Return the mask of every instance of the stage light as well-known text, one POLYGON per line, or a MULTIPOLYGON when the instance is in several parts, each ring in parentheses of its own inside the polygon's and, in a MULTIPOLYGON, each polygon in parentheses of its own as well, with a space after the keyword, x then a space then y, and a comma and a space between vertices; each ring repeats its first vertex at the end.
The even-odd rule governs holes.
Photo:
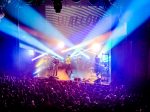
MULTIPOLYGON (((8 12, 11 16, 15 18, 27 26, 29 26, 29 27, 34 29, 40 32, 49 37, 55 37, 56 39, 64 41, 66 44, 66 46, 73 46, 73 44, 59 31, 49 22, 44 18, 46 17, 41 16, 38 12, 28 5, 26 5, 23 1, 20 3, 24 4, 19 8, 19 15, 23 15, 22 16, 18 16, 18 13, 13 13, 18 11, 18 8, 14 8, 12 5, 8 5, 7 8, 8 12), (26 13, 27 12, 29 13, 26 13)), ((16 5, 18 3, 14 1, 16 5)))
POLYGON ((89 59, 91 58, 87 55, 86 55, 82 52, 81 51, 81 56, 82 54, 85 58, 89 59))
POLYGON ((56 13, 60 13, 62 8, 62 4, 61 1, 63 0, 52 0, 53 2, 54 8, 56 13))
POLYGON ((40 72, 41 70, 42 72, 42 68, 38 67, 40 68, 37 68, 35 72, 33 73, 34 75, 40 72))
POLYGON ((100 44, 96 43, 92 45, 91 48, 92 51, 96 52, 100 50, 100 44))
POLYGON ((128 8, 123 15, 120 20, 121 21, 118 25, 117 27, 113 32, 111 36, 110 36, 102 50, 104 52, 106 52, 110 50, 124 39, 125 39, 126 36, 130 34, 135 30, 148 19, 149 19, 150 15, 150 12, 149 7, 150 1, 147 0, 143 1, 139 1, 133 0, 128 8), (124 23, 126 23, 128 31, 126 35, 122 35, 121 30, 123 27, 124 23), (142 15, 140 19, 139 17, 139 13, 140 14, 142 15))
POLYGON ((28 54, 31 56, 34 56, 35 53, 34 50, 28 50, 28 54))
POLYGON ((59 42, 58 44, 58 48, 63 49, 65 45, 63 42, 59 42))
POLYGON ((72 55, 71 56, 71 57, 75 57, 83 55, 81 56, 83 56, 87 59, 90 59, 90 57, 83 52, 79 51, 81 52, 76 53, 78 54, 72 55))
POLYGON ((63 57, 58 54, 57 53, 53 51, 38 40, 30 35, 26 32, 20 28, 20 33, 21 37, 19 37, 18 32, 18 27, 13 23, 5 18, 4 17, 4 21, 1 23, 0 27, 0 31, 4 32, 14 37, 15 38, 16 38, 34 47, 36 47, 36 48, 41 50, 49 54, 51 54, 60 58, 61 59, 63 59, 63 57))
MULTIPOLYGON (((116 21, 117 16, 118 17, 115 13, 116 12, 116 8, 114 7, 110 7, 105 14, 107 15, 103 16, 104 17, 100 19, 91 31, 87 34, 86 38, 83 39, 82 43, 85 43, 87 41, 95 39, 94 38, 103 34, 110 30, 114 21, 116 21), (109 13, 114 13, 114 15, 113 15, 109 13)), ((83 44, 79 47, 78 48, 77 50, 76 48, 74 52, 78 52, 78 51, 86 46, 87 46, 87 44, 83 44)), ((91 2, 94 0, 90 0, 91 2)), ((117 0, 116 2, 118 2, 117 0)))
MULTIPOLYGON (((13 13, 18 11, 18 8, 14 8, 12 5, 8 5, 7 8, 8 12, 11 16, 15 18, 24 24, 36 30, 41 32, 49 37, 55 37, 57 39, 64 41, 66 46, 70 47, 74 46, 64 35, 57 30, 54 26, 38 13, 31 7, 29 5, 25 5, 25 3, 21 0, 20 0, 23 5, 22 6, 19 10, 19 14, 23 15, 22 16, 18 16, 18 13, 13 13), (26 13, 27 12, 29 13, 26 13)), ((42 43, 41 44, 40 42, 40 46, 34 42, 28 42, 33 45, 34 44, 35 46, 35 43, 38 49, 39 47, 41 51, 42 50, 48 53, 53 54, 58 56, 56 57, 58 57, 63 58, 59 56, 55 53, 48 48, 47 49, 45 45, 41 45, 42 43)), ((62 2, 62 0, 51 0, 56 3, 57 2, 62 2)), ((13 1, 16 3, 17 5, 17 1, 13 1)), ((3 28, 2 30, 4 30, 3 28)))
POLYGON ((71 0, 76 3, 80 2, 80 0, 71 0))
POLYGON ((33 48, 33 47, 23 43, 19 42, 19 47, 27 50, 28 49, 32 49, 36 52, 41 54, 45 53, 44 52, 35 48, 33 48))
POLYGON ((36 60, 48 54, 46 53, 44 53, 32 59, 32 61, 36 60))

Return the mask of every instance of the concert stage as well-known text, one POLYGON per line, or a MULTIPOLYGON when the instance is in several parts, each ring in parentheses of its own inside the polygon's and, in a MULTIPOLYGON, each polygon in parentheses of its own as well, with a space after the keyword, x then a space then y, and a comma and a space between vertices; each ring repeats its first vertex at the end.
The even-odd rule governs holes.
POLYGON ((40 73, 33 77, 38 78, 47 79, 51 77, 55 78, 56 80, 65 81, 70 81, 70 80, 79 82, 83 83, 81 82, 86 83, 84 82, 88 83, 92 83, 91 84, 95 83, 103 85, 110 85, 109 77, 102 76, 101 73, 98 78, 95 73, 91 70, 92 71, 88 71, 80 72, 82 71, 73 70, 73 73, 72 73, 70 78, 65 71, 65 69, 59 69, 57 73, 57 76, 53 76, 49 75, 52 74, 48 71, 45 71, 41 73, 40 73), (100 79, 100 81, 98 82, 95 81, 97 80, 100 79))

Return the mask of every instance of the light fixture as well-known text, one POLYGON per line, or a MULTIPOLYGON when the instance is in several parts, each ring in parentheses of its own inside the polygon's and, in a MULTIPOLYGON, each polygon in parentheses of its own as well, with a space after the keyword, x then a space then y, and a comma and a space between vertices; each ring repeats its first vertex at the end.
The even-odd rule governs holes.
POLYGON ((95 43, 91 46, 91 50, 95 52, 99 51, 100 47, 100 44, 96 43, 95 43))
POLYGON ((62 0, 52 0, 53 2, 54 8, 56 13, 60 13, 62 8, 62 0))
POLYGON ((28 54, 31 56, 34 56, 35 53, 34 50, 28 50, 28 54))
POLYGON ((63 49, 65 45, 63 42, 59 42, 58 44, 58 48, 61 49, 63 49))
POLYGON ((71 0, 76 3, 80 2, 80 0, 71 0))

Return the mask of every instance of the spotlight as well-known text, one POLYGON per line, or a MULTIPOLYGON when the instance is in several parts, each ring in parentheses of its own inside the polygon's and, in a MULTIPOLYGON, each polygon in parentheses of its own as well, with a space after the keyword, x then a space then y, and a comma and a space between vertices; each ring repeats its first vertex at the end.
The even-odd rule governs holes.
POLYGON ((80 2, 80 0, 71 0, 76 3, 80 2))
POLYGON ((33 55, 35 54, 33 50, 28 50, 28 54, 31 56, 35 56, 33 55))
POLYGON ((52 0, 53 2, 54 8, 56 13, 60 13, 62 8, 62 4, 61 1, 63 0, 52 0))
POLYGON ((58 48, 63 49, 65 45, 64 44, 63 42, 59 42, 58 44, 58 48))
POLYGON ((36 60, 48 54, 46 53, 44 53, 32 59, 32 61, 36 60))
POLYGON ((95 52, 99 51, 100 47, 100 44, 96 43, 91 46, 91 50, 95 52))

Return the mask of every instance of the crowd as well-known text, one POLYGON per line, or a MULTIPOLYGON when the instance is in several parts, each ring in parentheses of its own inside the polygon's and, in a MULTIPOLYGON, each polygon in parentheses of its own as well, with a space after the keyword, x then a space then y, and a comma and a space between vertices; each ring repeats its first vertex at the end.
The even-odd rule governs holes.
POLYGON ((49 111, 56 112, 80 112, 78 111, 87 112, 98 112, 96 111, 103 112, 150 112, 149 109, 150 104, 148 98, 143 95, 142 93, 129 90, 127 86, 123 85, 115 85, 115 84, 107 86, 98 84, 92 84, 84 82, 68 81, 60 81, 51 77, 48 79, 31 78, 23 77, 22 78, 13 76, 0 76, 0 112, 18 112, 16 111, 24 112, 51 112, 49 111))

